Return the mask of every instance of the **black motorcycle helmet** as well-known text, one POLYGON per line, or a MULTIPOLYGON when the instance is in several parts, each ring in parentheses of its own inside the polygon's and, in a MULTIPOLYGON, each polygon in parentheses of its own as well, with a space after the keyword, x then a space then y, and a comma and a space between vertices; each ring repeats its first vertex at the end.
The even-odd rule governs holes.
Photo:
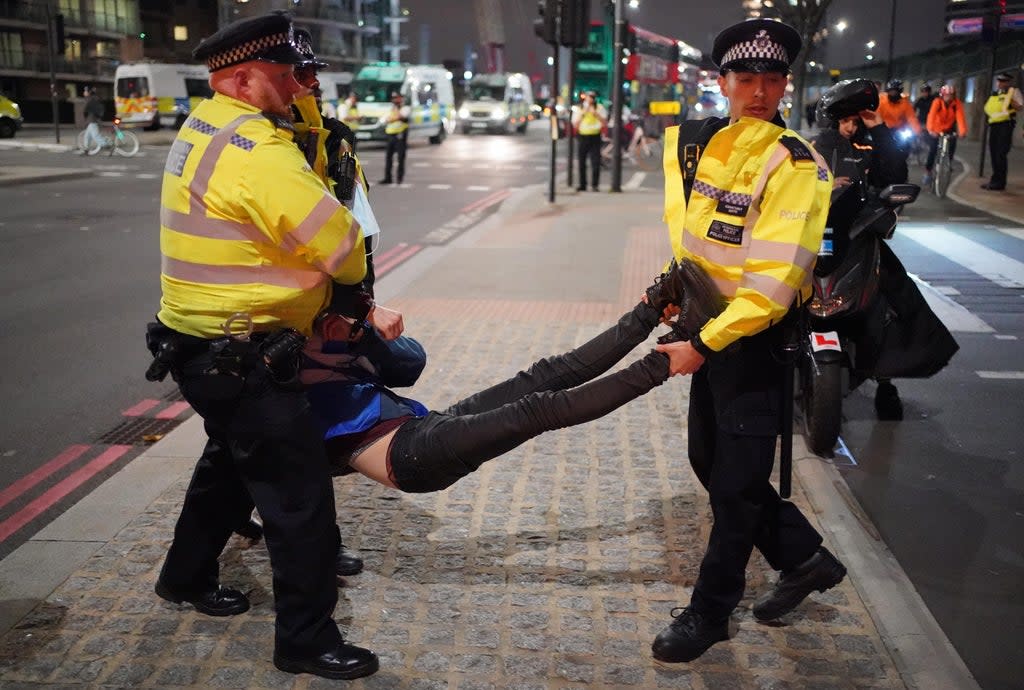
POLYGON ((898 79, 892 79, 886 83, 885 90, 888 91, 896 91, 902 94, 903 88, 903 82, 898 79))
POLYGON ((842 81, 830 87, 821 94, 816 110, 816 119, 820 122, 822 127, 837 127, 840 120, 865 110, 877 110, 879 103, 879 96, 877 88, 872 81, 865 79, 853 79, 842 81))

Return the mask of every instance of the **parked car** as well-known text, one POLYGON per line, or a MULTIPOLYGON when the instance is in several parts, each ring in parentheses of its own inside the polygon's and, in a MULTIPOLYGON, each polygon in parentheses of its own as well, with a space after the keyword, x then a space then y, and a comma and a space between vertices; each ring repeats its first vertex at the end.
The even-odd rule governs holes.
POLYGON ((21 127, 23 123, 23 119, 19 105, 8 98, 4 94, 0 93, 0 138, 12 138, 21 127))

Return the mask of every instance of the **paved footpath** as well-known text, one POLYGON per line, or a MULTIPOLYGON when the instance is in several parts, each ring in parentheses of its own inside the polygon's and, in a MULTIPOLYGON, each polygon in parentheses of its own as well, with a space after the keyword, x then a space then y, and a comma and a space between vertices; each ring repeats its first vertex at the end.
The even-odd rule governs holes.
MULTIPOLYGON (((222 582, 248 591, 253 610, 229 619, 210 618, 159 600, 152 590, 194 461, 204 441, 199 418, 191 418, 0 563, 0 686, 5 688, 96 687, 367 688, 429 690, 616 688, 928 688, 966 689, 977 686, 830 463, 809 454, 796 436, 794 497, 851 572, 842 584, 771 625, 756 623, 749 608, 773 577, 760 555, 751 559, 747 596, 732 617, 732 638, 691 664, 665 665, 650 658, 650 641, 669 620, 669 609, 688 600, 712 519, 708 504, 685 459, 688 380, 676 377, 647 396, 591 424, 543 436, 496 460, 444 493, 407 496, 355 476, 336 480, 337 506, 344 539, 365 556, 367 569, 342 587, 336 615, 350 641, 373 648, 382 658, 377 675, 349 683, 280 673, 270 663, 273 629, 271 575, 265 547, 234 539, 223 556, 222 582)), ((382 281, 379 297, 404 311, 408 333, 422 340, 430 356, 427 371, 410 395, 441 408, 543 356, 572 348, 613 321, 633 303, 665 261, 667 245, 657 193, 564 195, 554 207, 545 204, 543 187, 532 187, 513 194, 499 213, 446 246, 427 248, 382 281)))

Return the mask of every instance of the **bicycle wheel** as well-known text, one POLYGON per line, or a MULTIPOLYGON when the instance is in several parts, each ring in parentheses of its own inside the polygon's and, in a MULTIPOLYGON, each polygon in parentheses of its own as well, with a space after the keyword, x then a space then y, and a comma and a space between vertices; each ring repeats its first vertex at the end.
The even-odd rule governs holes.
POLYGON ((662 162, 662 147, 660 139, 651 139, 645 138, 639 142, 634 151, 634 156, 638 167, 646 171, 653 171, 659 168, 662 162))
POLYGON ((138 137, 132 132, 123 130, 118 130, 115 135, 113 144, 115 152, 122 156, 129 157, 133 156, 138 153, 140 146, 138 137))
POLYGON ((87 130, 83 130, 78 134, 76 143, 78 150, 89 155, 94 155, 98 153, 102 147, 102 142, 94 137, 87 147, 87 130))

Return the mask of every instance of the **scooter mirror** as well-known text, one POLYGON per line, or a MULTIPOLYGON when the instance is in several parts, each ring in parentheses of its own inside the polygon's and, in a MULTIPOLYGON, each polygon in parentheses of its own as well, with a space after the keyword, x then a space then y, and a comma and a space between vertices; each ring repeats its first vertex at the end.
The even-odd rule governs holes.
POLYGON ((914 202, 918 196, 920 189, 919 185, 909 184, 892 184, 883 189, 879 195, 879 199, 888 206, 893 208, 914 202))

